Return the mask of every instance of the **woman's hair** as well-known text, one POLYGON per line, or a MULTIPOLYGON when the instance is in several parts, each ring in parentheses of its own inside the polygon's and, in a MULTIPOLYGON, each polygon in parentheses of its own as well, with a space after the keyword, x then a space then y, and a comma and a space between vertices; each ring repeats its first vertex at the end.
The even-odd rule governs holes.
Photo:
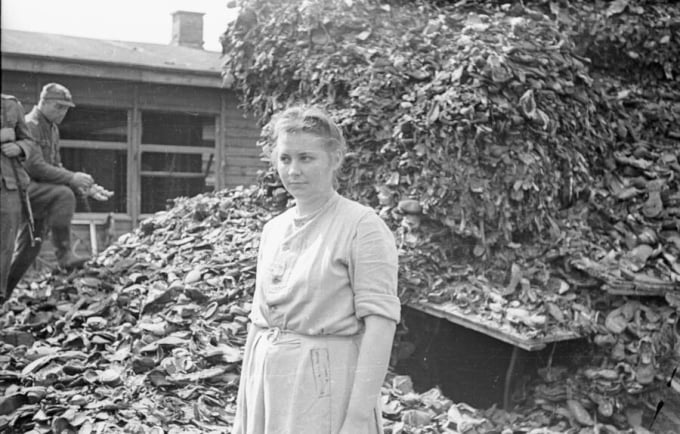
POLYGON ((300 133, 304 132, 318 137, 324 140, 324 145, 329 152, 338 151, 341 163, 346 152, 346 143, 341 130, 326 111, 316 106, 296 106, 287 109, 273 117, 269 126, 271 133, 270 157, 274 163, 275 155, 275 150, 278 138, 283 134, 300 133))

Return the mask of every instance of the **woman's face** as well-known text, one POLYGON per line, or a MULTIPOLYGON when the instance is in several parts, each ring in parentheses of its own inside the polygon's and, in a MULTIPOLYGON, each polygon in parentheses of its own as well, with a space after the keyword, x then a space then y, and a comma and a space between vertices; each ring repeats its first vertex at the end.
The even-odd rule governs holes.
POLYGON ((275 150, 276 168, 286 190, 298 201, 309 201, 327 195, 333 191, 333 182, 334 174, 339 162, 339 157, 336 153, 327 151, 323 143, 323 139, 311 134, 302 132, 300 133, 282 134, 277 141, 275 150))

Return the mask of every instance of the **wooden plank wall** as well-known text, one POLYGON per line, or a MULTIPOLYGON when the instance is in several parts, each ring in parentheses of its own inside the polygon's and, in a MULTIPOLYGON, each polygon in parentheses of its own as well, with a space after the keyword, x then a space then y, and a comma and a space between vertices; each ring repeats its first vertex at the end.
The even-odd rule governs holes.
POLYGON ((101 107, 122 108, 129 108, 133 106, 134 84, 111 80, 53 75, 42 75, 31 73, 22 73, 14 71, 2 71, 2 85, 3 93, 8 93, 18 97, 24 106, 31 107, 37 102, 43 85, 53 81, 58 82, 70 89, 76 104, 101 107))
POLYGON ((224 101, 222 110, 225 126, 225 140, 224 155, 222 166, 225 187, 233 187, 239 185, 250 185, 256 182, 257 171, 268 168, 268 162, 261 161, 261 149, 257 144, 260 134, 260 129, 252 116, 245 116, 242 110, 238 109, 238 102, 236 96, 231 96, 224 101))
POLYGON ((215 89, 199 88, 195 88, 180 86, 173 86, 149 84, 139 85, 139 106, 142 110, 147 109, 153 110, 198 113, 210 113, 219 114, 220 110, 220 91, 215 89))
POLYGON ((19 73, 11 71, 2 71, 2 93, 13 95, 21 101, 25 108, 27 104, 33 105, 37 101, 40 91, 38 84, 37 76, 35 74, 27 73, 19 73))

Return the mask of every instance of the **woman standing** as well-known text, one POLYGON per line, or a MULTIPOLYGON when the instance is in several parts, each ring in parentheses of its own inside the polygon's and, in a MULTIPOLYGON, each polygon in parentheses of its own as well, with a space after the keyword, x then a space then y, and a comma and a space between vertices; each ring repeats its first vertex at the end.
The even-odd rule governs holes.
POLYGON ((346 145, 341 131, 324 111, 313 107, 295 107, 287 110, 273 119, 273 140, 272 159, 285 188, 296 200, 295 206, 267 223, 261 237, 251 323, 245 349, 233 434, 381 434, 380 389, 386 373, 395 327, 400 318, 400 302, 396 295, 397 277, 397 254, 393 234, 372 209, 340 196, 334 189, 335 173, 341 165, 346 145))

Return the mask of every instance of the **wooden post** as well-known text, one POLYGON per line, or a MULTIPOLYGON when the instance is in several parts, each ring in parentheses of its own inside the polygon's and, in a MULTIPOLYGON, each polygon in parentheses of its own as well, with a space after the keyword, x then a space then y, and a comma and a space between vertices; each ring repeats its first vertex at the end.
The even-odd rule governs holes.
POLYGON ((503 400, 503 409, 510 412, 510 403, 512 382, 516 367, 518 356, 519 356, 520 348, 516 346, 513 346, 511 355, 504 381, 503 400))
POLYGON ((140 153, 142 133, 142 118, 141 111, 139 107, 139 93, 138 86, 134 85, 134 93, 133 108, 128 111, 128 147, 127 170, 127 181, 128 186, 127 193, 127 198, 128 212, 131 217, 133 230, 138 225, 139 216, 141 212, 141 157, 140 153))
POLYGON ((215 161, 216 167, 215 171, 216 175, 216 190, 220 190, 226 187, 225 182, 225 172, 227 153, 226 145, 228 145, 226 136, 227 130, 227 120, 226 115, 227 111, 226 94, 223 90, 220 93, 220 113, 216 120, 216 163, 215 161))

